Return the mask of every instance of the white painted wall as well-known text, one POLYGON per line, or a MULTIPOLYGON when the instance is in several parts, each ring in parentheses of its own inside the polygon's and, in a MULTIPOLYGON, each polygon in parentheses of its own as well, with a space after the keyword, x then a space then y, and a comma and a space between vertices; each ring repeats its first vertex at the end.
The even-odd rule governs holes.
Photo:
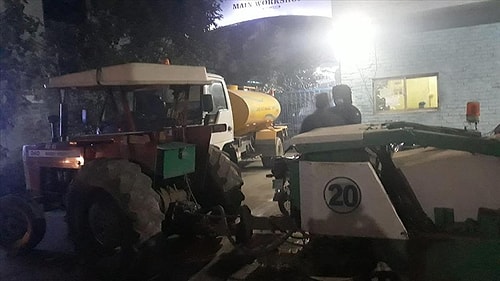
POLYGON ((463 128, 465 123, 466 103, 470 101, 479 101, 481 105, 481 115, 478 130, 484 133, 491 131, 500 121, 500 23, 490 24, 406 34, 387 34, 383 36, 378 36, 374 45, 370 47, 370 54, 367 60, 355 63, 342 62, 342 82, 351 86, 353 90, 353 103, 361 110, 363 117, 363 122, 379 122, 388 120, 418 122, 431 125, 444 126, 463 128), (372 82, 374 78, 381 78, 397 76, 430 73, 438 73, 439 110, 431 112, 393 113, 374 113, 373 94, 372 82))

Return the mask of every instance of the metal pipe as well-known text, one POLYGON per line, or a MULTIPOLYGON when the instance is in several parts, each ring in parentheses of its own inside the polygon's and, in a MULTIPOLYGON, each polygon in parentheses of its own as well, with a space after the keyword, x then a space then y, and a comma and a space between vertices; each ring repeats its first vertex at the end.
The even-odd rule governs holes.
POLYGON ((67 117, 66 106, 64 102, 65 96, 64 90, 60 90, 60 94, 59 113, 59 131, 60 141, 66 141, 67 139, 67 121, 68 123, 67 117))

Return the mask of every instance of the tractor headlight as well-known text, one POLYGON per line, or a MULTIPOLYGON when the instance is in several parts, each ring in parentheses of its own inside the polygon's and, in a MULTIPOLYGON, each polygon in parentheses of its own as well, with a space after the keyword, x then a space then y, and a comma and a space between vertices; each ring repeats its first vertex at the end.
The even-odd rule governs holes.
POLYGON ((78 166, 83 166, 85 161, 84 162, 84 158, 81 156, 80 156, 76 158, 78 166))

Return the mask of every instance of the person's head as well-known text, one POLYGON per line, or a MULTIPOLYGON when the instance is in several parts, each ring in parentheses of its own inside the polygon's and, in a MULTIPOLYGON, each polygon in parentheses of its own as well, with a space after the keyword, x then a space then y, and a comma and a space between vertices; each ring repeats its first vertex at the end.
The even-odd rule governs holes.
POLYGON ((340 84, 333 87, 332 90, 333 99, 336 107, 337 106, 347 104, 352 104, 352 92, 350 87, 344 84, 340 84))
POLYGON ((320 93, 315 96, 315 104, 317 109, 324 109, 329 107, 330 105, 330 99, 328 93, 320 93))

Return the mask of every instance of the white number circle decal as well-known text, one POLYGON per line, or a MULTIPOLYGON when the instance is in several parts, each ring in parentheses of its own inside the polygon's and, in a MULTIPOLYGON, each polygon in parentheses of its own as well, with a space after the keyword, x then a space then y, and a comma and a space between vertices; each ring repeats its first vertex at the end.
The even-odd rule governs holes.
POLYGON ((340 214, 346 214, 352 212, 357 209, 360 204, 361 200, 361 193, 360 189, 356 183, 351 179, 344 177, 338 177, 332 179, 325 185, 324 190, 324 199, 327 206, 333 211, 340 214))

